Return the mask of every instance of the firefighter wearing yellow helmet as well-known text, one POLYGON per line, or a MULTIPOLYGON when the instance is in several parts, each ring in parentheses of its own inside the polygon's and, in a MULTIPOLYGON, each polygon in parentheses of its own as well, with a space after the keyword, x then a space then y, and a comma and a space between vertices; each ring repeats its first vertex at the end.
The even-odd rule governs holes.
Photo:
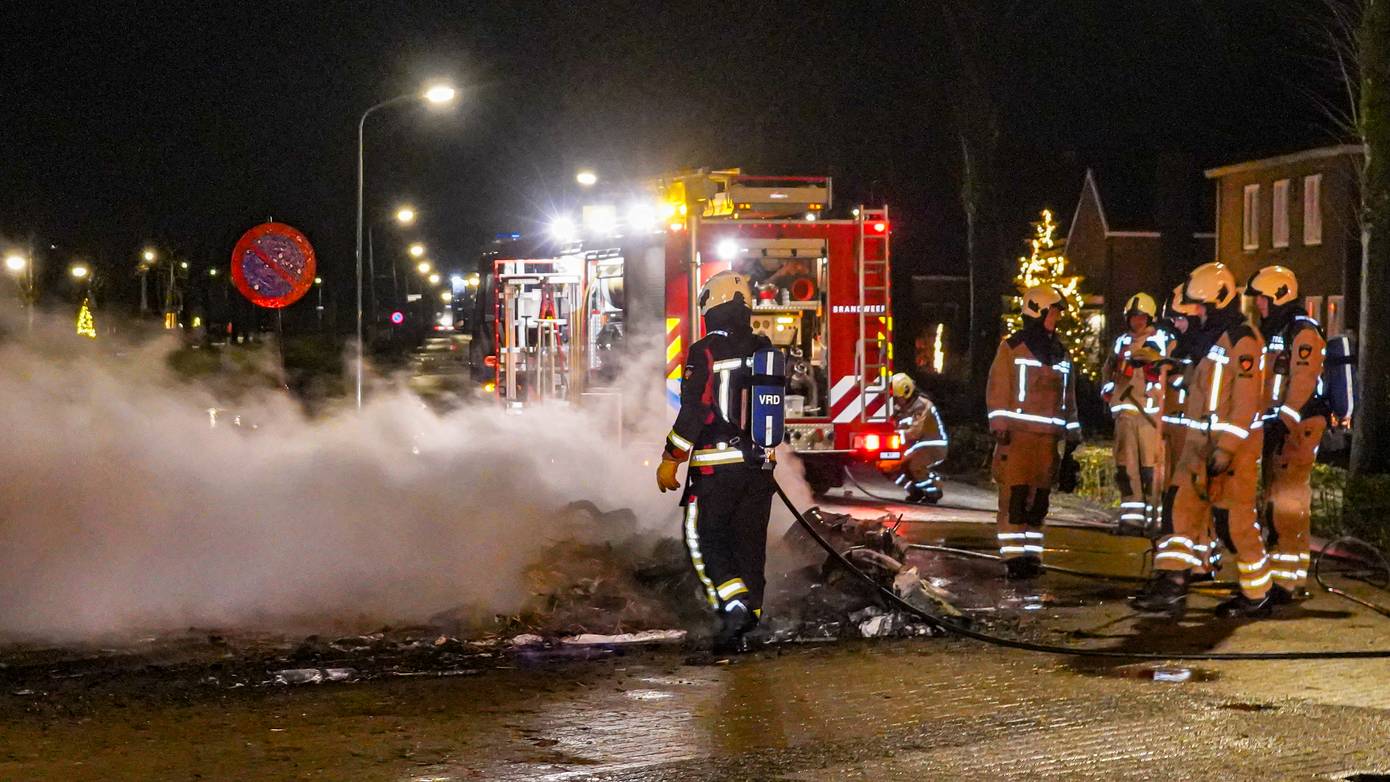
POLYGON ((1163 370, 1157 359, 1167 354, 1168 334, 1156 328, 1157 305, 1151 295, 1138 291, 1125 304, 1126 331, 1117 337, 1102 370, 1102 395, 1108 404, 1114 420, 1114 447, 1115 479, 1121 501, 1117 523, 1121 532, 1143 534, 1156 525, 1159 486, 1157 476, 1161 445, 1160 435, 1163 395, 1163 370))
POLYGON ((698 302, 705 324, 705 336, 689 347, 683 374, 680 409, 666 443, 656 478, 661 491, 682 489, 676 473, 680 463, 690 461, 681 503, 685 510, 683 532, 689 558, 718 622, 713 641, 716 653, 744 651, 746 634, 757 625, 762 607, 767 530, 773 493, 771 448, 760 445, 747 427, 748 410, 741 405, 748 389, 764 371, 760 361, 773 352, 769 338, 755 333, 751 326, 751 291, 747 277, 730 270, 715 274, 700 291, 698 302), (756 355, 760 366, 752 367, 756 355))
POLYGON ((1204 565, 1196 546, 1208 524, 1213 525, 1220 540, 1235 554, 1240 594, 1216 608, 1221 617, 1256 617, 1269 615, 1271 572, 1255 510, 1259 460, 1262 448, 1261 405, 1264 395, 1264 346, 1261 337, 1242 312, 1236 282, 1228 267, 1214 261, 1193 270, 1186 283, 1184 301, 1195 306, 1201 324, 1191 347, 1194 363, 1184 408, 1186 431, 1178 464, 1178 486, 1169 512, 1173 531, 1161 539, 1155 558, 1155 578, 1133 602, 1141 610, 1175 616, 1184 612, 1190 574, 1204 565))
POLYGON ((1268 373, 1264 402, 1264 450, 1262 463, 1265 498, 1260 516, 1270 533, 1272 570, 1271 600, 1279 605, 1307 598, 1306 586, 1310 561, 1309 536, 1311 490, 1310 479, 1318 445, 1327 426, 1330 412, 1321 381, 1327 343, 1319 324, 1300 306, 1297 278, 1291 270, 1275 264, 1256 271, 1247 285, 1246 295, 1254 298, 1263 334, 1268 373))
POLYGON ((1057 323, 1064 308, 1063 295, 1053 286, 1037 286, 1026 291, 1022 298, 1022 328, 1002 339, 991 366, 986 392, 990 431, 996 441, 992 470, 998 489, 997 539, 1010 579, 1029 578, 1040 575, 1044 525, 1058 456, 1057 443, 1064 438, 1072 448, 1080 442, 1081 430, 1077 417, 1074 370, 1066 350, 1056 334, 1057 323))
POLYGON ((903 459, 897 465, 895 482, 905 489, 907 502, 936 503, 942 496, 940 477, 934 470, 947 456, 948 438, 937 408, 929 398, 917 388, 915 381, 905 373, 895 373, 889 381, 894 403, 894 415, 903 450, 903 459))
MULTIPOLYGON (((1168 353, 1165 362, 1161 436, 1163 457, 1160 485, 1163 489, 1160 498, 1158 535, 1173 534, 1172 507, 1181 479, 1178 464, 1188 426, 1184 413, 1187 390, 1192 381, 1195 359, 1192 353, 1192 346, 1200 331, 1199 311, 1195 304, 1184 301, 1184 285, 1178 285, 1165 303, 1158 328, 1168 335, 1168 353)), ((1192 569, 1194 577, 1212 577, 1219 563, 1219 553, 1214 547, 1215 536, 1212 524, 1208 524, 1193 536, 1194 555, 1201 563, 1192 569)))

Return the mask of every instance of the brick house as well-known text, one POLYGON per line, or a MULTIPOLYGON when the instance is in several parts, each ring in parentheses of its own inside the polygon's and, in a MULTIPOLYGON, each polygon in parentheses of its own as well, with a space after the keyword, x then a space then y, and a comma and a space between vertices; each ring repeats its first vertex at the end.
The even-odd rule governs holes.
POLYGON ((1077 205, 1068 230, 1066 249, 1070 272, 1086 277, 1081 288, 1096 305, 1099 317, 1093 318, 1093 326, 1105 344, 1124 327, 1122 306, 1134 292, 1147 291, 1160 303, 1193 266, 1213 258, 1215 234, 1197 229, 1201 202, 1201 180, 1196 175, 1196 167, 1186 157, 1164 155, 1155 168, 1086 169, 1077 205), (1106 191, 1107 182, 1115 189, 1106 191))
POLYGON ((1208 169, 1204 175, 1216 183, 1216 258, 1231 267, 1242 285, 1256 269, 1273 263, 1289 267, 1297 274, 1306 309, 1334 336, 1356 326, 1362 245, 1359 219, 1359 176, 1365 153, 1361 145, 1337 145, 1208 169))

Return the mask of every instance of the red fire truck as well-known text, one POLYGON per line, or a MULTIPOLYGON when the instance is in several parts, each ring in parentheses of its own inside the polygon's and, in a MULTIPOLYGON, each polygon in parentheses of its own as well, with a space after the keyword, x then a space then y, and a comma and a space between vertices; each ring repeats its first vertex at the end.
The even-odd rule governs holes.
POLYGON ((675 409, 686 347, 703 334, 695 300, 700 286, 718 271, 733 268, 749 276, 754 288, 752 326, 788 353, 788 443, 806 462, 808 478, 819 491, 838 484, 848 461, 891 461, 901 456, 887 381, 892 373, 892 324, 890 287, 890 222, 887 207, 857 207, 837 217, 832 210, 832 183, 828 177, 748 176, 735 169, 686 171, 645 184, 626 204, 617 199, 585 205, 582 222, 559 224, 554 257, 494 260, 488 287, 494 292, 495 391, 506 406, 519 407, 545 400, 611 405, 616 423, 649 419, 657 405, 675 409), (652 383, 652 393, 633 392, 633 372, 665 378, 664 388, 652 383))

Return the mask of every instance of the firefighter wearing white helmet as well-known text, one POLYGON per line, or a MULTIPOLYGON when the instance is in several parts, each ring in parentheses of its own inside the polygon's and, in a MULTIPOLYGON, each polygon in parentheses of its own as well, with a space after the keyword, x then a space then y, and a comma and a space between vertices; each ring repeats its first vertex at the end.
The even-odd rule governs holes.
POLYGON ((1121 500, 1117 523, 1121 532, 1144 534, 1157 524, 1156 512, 1159 488, 1157 470, 1160 460, 1161 441, 1160 436, 1164 381, 1162 365, 1156 361, 1167 354, 1168 334, 1156 328, 1157 305, 1151 295, 1138 291, 1125 304, 1126 331, 1117 337, 1102 369, 1102 394, 1114 419, 1114 447, 1115 479, 1121 500))
POLYGON ((1246 295, 1254 298, 1264 336, 1268 373, 1263 404, 1264 451, 1262 463, 1265 498, 1260 515, 1270 536, 1272 569, 1271 599, 1277 606, 1306 598, 1309 563, 1310 479, 1319 443, 1328 424, 1329 408, 1321 381, 1327 343, 1319 324, 1300 306, 1297 279, 1293 271, 1275 264, 1256 271, 1247 285, 1246 295))
POLYGON ((661 491, 681 489, 676 468, 688 460, 687 480, 681 502, 685 509, 683 531, 689 558, 718 622, 714 638, 716 653, 745 650, 745 637, 760 619, 764 588, 767 529, 774 487, 772 477, 773 450, 759 445, 747 427, 746 390, 757 383, 763 367, 752 367, 755 353, 760 361, 772 352, 771 341, 751 330, 751 291, 747 277, 729 270, 714 275, 700 291, 698 302, 705 324, 705 336, 692 344, 687 352, 681 390, 681 404, 656 474, 661 491))
POLYGON ((1184 612, 1189 574, 1203 567, 1203 560, 1195 546, 1209 523, 1225 546, 1235 553, 1240 594, 1216 608, 1221 617, 1259 617, 1270 613, 1269 586, 1272 577, 1255 511, 1259 461, 1262 447, 1261 406, 1264 394, 1264 342, 1241 310, 1235 279, 1227 267, 1214 261, 1194 269, 1185 286, 1184 302, 1194 305, 1201 323, 1191 346, 1194 363, 1184 408, 1186 431, 1177 470, 1178 484, 1170 511, 1173 531, 1161 539, 1155 558, 1155 579, 1133 603, 1142 610, 1174 616, 1184 612))
POLYGON ((934 469, 945 460, 948 448, 948 439, 937 408, 927 396, 919 391, 914 380, 905 373, 896 373, 889 380, 894 403, 894 415, 903 450, 903 458, 896 466, 897 475, 894 482, 906 490, 906 499, 911 502, 936 503, 942 496, 939 477, 934 469))
POLYGON ((993 359, 986 392, 990 431, 997 442, 991 471, 998 487, 997 540, 1010 578, 1029 578, 1040 574, 1044 524, 1058 456, 1057 443, 1064 438, 1071 449, 1080 442, 1081 430, 1077 417, 1074 370, 1065 348, 1055 333, 1064 306, 1063 295, 1053 286, 1037 286, 1026 291, 1022 298, 1022 328, 1002 340, 993 359))

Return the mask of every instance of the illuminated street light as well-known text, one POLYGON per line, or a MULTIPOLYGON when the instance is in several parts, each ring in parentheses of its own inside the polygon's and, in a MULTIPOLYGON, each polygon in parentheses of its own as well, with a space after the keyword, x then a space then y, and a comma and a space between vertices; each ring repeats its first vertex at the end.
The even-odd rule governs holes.
POLYGON ((445 291, 441 291, 440 296, 441 301, 447 304, 452 302, 452 292, 448 290, 443 290, 445 291))
POLYGON ((416 218, 416 213, 414 209, 408 206, 402 206, 396 211, 395 216, 396 221, 402 225, 409 225, 413 224, 416 218))
POLYGON ((91 271, 89 267, 83 263, 78 262, 73 264, 69 270, 72 277, 77 280, 84 280, 90 275, 91 271))
POLYGON ((416 267, 418 272, 423 275, 426 275, 430 273, 433 268, 429 261, 421 261, 416 267))
POLYGON ((552 220, 550 227, 550 233, 555 240, 562 243, 573 241, 576 234, 576 227, 574 221, 570 218, 566 216, 560 216, 552 220))
POLYGON ((188 262, 184 261, 186 262, 180 262, 179 267, 182 269, 186 270, 190 267, 189 266, 188 262))
POLYGON ((323 281, 321 277, 315 277, 314 280, 314 284, 317 285, 321 285, 323 281))
POLYGON ((28 264, 27 258, 18 254, 11 254, 6 256, 5 261, 5 266, 8 271, 12 273, 17 274, 24 271, 28 264))
POLYGON ((590 187, 596 184, 598 180, 597 174, 593 171, 588 169, 582 169, 576 173, 576 180, 579 185, 586 187, 590 187))
POLYGON ((431 104, 440 105, 452 102, 456 96, 456 92, 455 88, 447 84, 436 84, 427 88, 423 94, 423 98, 431 104))
POLYGON ((209 276, 216 277, 218 274, 218 269, 215 267, 211 267, 208 271, 209 276))
POLYGON ((411 256, 417 258, 423 257, 426 253, 426 249, 424 245, 420 243, 414 243, 408 246, 408 251, 411 256))
POLYGON ((157 257, 157 253, 152 249, 147 249, 143 251, 142 256, 143 260, 147 263, 153 263, 157 257))
POLYGON ((356 210, 355 295, 356 319, 355 401, 358 409, 362 409, 365 356, 363 293, 364 263, 364 190, 365 168, 365 124, 370 114, 387 107, 423 100, 432 105, 450 104, 456 97, 456 91, 451 85, 436 83, 425 87, 424 91, 401 95, 379 102, 367 108, 360 116, 358 125, 356 182, 357 188, 356 210))
POLYGON ((428 278, 429 283, 433 285, 438 285, 442 278, 438 273, 431 273, 428 278))

